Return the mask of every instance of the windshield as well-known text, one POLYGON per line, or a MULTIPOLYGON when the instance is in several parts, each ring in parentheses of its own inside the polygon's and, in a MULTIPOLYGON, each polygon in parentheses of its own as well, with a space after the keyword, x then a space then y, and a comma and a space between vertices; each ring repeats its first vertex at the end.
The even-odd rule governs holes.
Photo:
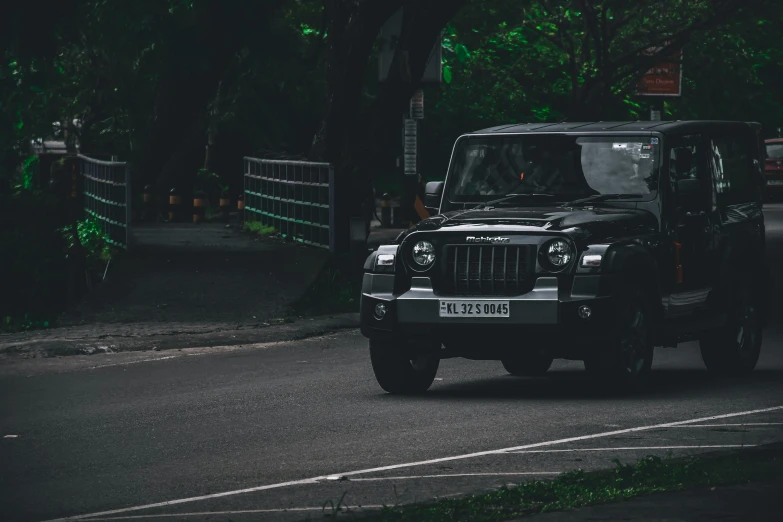
POLYGON ((783 159, 783 143, 774 143, 766 145, 766 152, 767 158, 774 159, 783 159))
POLYGON ((447 199, 453 203, 479 203, 495 200, 509 194, 551 194, 548 198, 523 198, 511 200, 509 204, 517 205, 550 204, 554 201, 568 201, 600 194, 639 194, 644 200, 653 198, 657 189, 659 158, 657 138, 646 136, 583 136, 548 134, 529 134, 512 136, 470 137, 462 139, 456 148, 446 189, 447 199))

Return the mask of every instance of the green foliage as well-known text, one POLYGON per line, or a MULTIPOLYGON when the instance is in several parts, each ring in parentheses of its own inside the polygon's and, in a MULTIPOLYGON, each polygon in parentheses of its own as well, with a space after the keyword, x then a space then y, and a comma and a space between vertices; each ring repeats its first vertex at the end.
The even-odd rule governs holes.
POLYGON ((29 190, 33 188, 35 174, 39 163, 39 158, 32 154, 23 160, 20 179, 21 183, 18 188, 29 190))
POLYGON ((208 195, 213 195, 221 191, 222 187, 220 177, 215 173, 203 168, 198 171, 195 182, 194 189, 195 192, 204 192, 208 195))
MULTIPOLYGON (((80 244, 85 249, 87 261, 90 268, 97 269, 110 260, 111 258, 119 253, 119 249, 108 242, 108 235, 104 233, 98 220, 93 218, 87 218, 77 223, 77 232, 80 244)), ((66 243, 67 248, 72 248, 75 244, 72 232, 71 227, 63 227, 61 232, 66 243)))
POLYGON ((274 227, 264 225, 260 222, 256 221, 246 221, 243 226, 245 230, 254 234, 261 237, 265 237, 273 235, 276 231, 274 227))
POLYGON ((27 324, 34 324, 40 320, 49 321, 56 316, 65 300, 66 284, 66 266, 65 251, 66 245, 60 232, 57 220, 59 209, 57 200, 51 196, 27 190, 21 190, 9 195, 0 194, 0 246, 0 314, 4 323, 14 328, 27 324))
POLYGON ((502 521, 536 513, 574 509, 578 507, 622 500, 645 494, 705 486, 716 486, 744 483, 753 480, 783 479, 783 468, 778 461, 783 455, 779 447, 762 451, 700 458, 696 457, 677 459, 648 456, 633 464, 625 465, 616 460, 614 469, 589 473, 579 470, 562 474, 552 481, 531 481, 514 488, 505 487, 490 493, 463 498, 443 500, 431 505, 417 505, 401 508, 386 507, 378 515, 366 517, 370 521, 423 521, 428 522, 461 520, 484 521, 502 521))
POLYGON ((638 51, 662 40, 663 34, 684 35, 683 96, 666 100, 666 116, 671 119, 732 119, 760 121, 769 130, 783 123, 783 101, 778 94, 783 88, 783 46, 778 45, 779 20, 783 19, 783 2, 764 1, 747 5, 714 23, 708 23, 720 2, 667 0, 640 6, 618 0, 560 0, 556 1, 476 0, 467 4, 447 26, 443 41, 443 88, 425 90, 428 109, 422 132, 427 147, 422 156, 422 170, 427 179, 443 179, 454 140, 462 133, 502 124, 570 119, 631 120, 649 118, 650 99, 635 95, 638 76, 650 67, 638 51), (592 12, 585 12, 585 6, 592 6, 592 12), (699 30, 682 33, 692 27, 699 30))
POLYGON ((327 266, 319 275, 301 299, 289 310, 289 315, 296 316, 313 316, 338 313, 359 312, 359 298, 361 286, 361 282, 346 278, 342 275, 339 269, 334 266, 327 266))
POLYGON ((55 324, 47 320, 35 320, 30 318, 27 313, 24 316, 20 318, 16 318, 9 316, 4 317, 0 325, 0 331, 5 332, 16 332, 33 330, 46 329, 55 324))

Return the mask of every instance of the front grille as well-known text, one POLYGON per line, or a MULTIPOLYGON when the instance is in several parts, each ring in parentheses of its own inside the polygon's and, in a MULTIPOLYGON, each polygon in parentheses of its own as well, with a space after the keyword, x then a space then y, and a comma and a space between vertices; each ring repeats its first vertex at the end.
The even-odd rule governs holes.
POLYGON ((475 246, 455 245, 446 248, 446 268, 442 283, 443 290, 454 295, 517 295, 529 291, 535 266, 531 256, 534 247, 529 245, 517 246, 475 246))

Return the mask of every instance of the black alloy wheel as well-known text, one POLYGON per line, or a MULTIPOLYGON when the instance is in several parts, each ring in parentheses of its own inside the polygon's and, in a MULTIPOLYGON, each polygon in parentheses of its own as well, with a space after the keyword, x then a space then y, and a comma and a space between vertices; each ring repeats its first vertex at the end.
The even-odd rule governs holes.
POLYGON ((704 335, 700 340, 700 349, 703 361, 709 371, 721 375, 740 375, 749 373, 755 369, 760 355, 762 340, 762 324, 755 292, 748 276, 738 281, 729 304, 726 323, 723 327, 704 335))
POLYGON ((370 340, 370 354, 371 362, 376 379, 381 388, 385 391, 392 394, 415 394, 427 391, 435 379, 440 361, 434 354, 438 346, 427 347, 432 349, 419 351, 419 355, 412 357, 408 355, 391 341, 381 340, 370 340))
POLYGON ((646 384, 652 365, 654 351, 653 334, 653 317, 650 299, 645 291, 640 285, 628 284, 616 301, 615 318, 612 334, 603 346, 598 347, 597 353, 585 360, 585 369, 606 384, 619 391, 632 391, 640 389, 646 384))

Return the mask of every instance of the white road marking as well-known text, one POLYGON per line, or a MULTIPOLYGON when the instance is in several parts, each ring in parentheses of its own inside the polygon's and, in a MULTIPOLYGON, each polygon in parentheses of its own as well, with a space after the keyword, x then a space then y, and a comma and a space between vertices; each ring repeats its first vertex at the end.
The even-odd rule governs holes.
POLYGON ((160 361, 167 360, 182 357, 178 355, 171 355, 173 356, 168 356, 148 358, 131 361, 126 361, 122 362, 91 366, 84 369, 91 370, 120 366, 124 366, 134 364, 138 364, 142 363, 160 361))
MULTIPOLYGON (((569 443, 649 430, 724 419, 783 410, 783 405, 766 408, 725 414, 647 426, 642 426, 579 436, 523 445, 501 449, 481 451, 473 453, 378 467, 336 474, 339 476, 353 476, 453 461, 507 453, 523 450, 569 443)), ((274 489, 292 486, 315 484, 335 474, 320 476, 242 489, 173 500, 117 509, 56 519, 46 522, 58 522, 68 520, 81 520, 104 516, 182 504, 274 489)))
POLYGON ((673 428, 694 428, 717 427, 735 427, 758 426, 783 426, 783 422, 768 422, 766 423, 738 423, 716 424, 702 424, 692 425, 676 426, 673 428))
MULTIPOLYGON (((171 513, 152 515, 133 515, 116 517, 98 518, 90 518, 90 520, 101 521, 130 520, 158 518, 206 516, 225 515, 254 514, 294 512, 324 511, 324 507, 296 507, 292 508, 265 509, 249 510, 222 511, 206 512, 178 513, 171 513)), ((368 505, 364 506, 350 507, 349 509, 341 508, 340 511, 349 511, 368 509, 381 509, 385 506, 379 505, 368 505)), ((327 507, 326 511, 330 511, 327 507)))
POLYGON ((644 450, 682 449, 717 449, 740 448, 755 447, 755 444, 745 444, 743 445, 700 445, 678 446, 657 446, 635 447, 614 447, 592 448, 554 449, 556 450, 536 450, 514 451, 507 453, 516 454, 549 453, 601 451, 621 451, 644 450))
POLYGON ((6 435, 2 438, 9 439, 14 438, 18 438, 18 435, 8 434, 10 435, 6 435))
POLYGON ((430 475, 394 476, 396 477, 377 477, 365 478, 347 479, 353 482, 368 481, 404 480, 409 479, 436 478, 468 477, 477 476, 533 476, 554 475, 558 475, 563 472, 509 472, 505 473, 499 472, 473 473, 450 474, 430 475))

